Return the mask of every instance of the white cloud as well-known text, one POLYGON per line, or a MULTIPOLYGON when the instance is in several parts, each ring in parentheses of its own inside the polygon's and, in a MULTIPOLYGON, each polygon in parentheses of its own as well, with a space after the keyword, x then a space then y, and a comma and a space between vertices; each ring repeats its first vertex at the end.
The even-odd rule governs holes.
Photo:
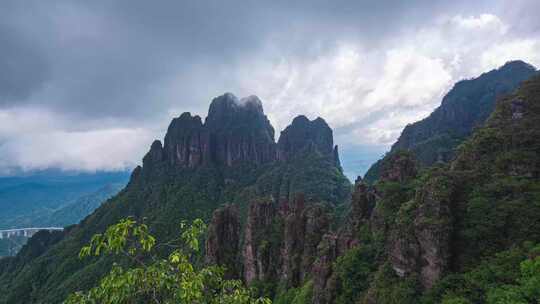
POLYGON ((486 50, 482 54, 480 58, 482 68, 486 70, 499 66, 510 60, 520 59, 539 67, 540 63, 540 40, 530 39, 525 39, 523 40, 512 40, 495 45, 486 50))
POLYGON ((474 16, 455 16, 436 18, 425 27, 404 29, 402 33, 377 48, 370 48, 359 42, 340 43, 334 49, 313 58, 288 58, 257 55, 235 74, 242 95, 257 93, 263 101, 273 123, 281 129, 297 114, 306 114, 312 118, 319 116, 325 118, 338 132, 340 144, 389 145, 395 141, 406 124, 422 119, 440 104, 442 98, 455 82, 465 78, 470 78, 498 67, 511 60, 521 59, 538 66, 540 59, 538 52, 539 40, 532 38, 525 39, 513 35, 510 30, 511 26, 496 15, 487 13, 474 16))
POLYGON ((478 16, 471 16, 465 17, 461 15, 454 16, 451 20, 453 24, 465 30, 469 30, 476 31, 488 29, 489 30, 495 30, 499 33, 503 35, 508 31, 508 27, 498 16, 491 14, 482 14, 478 16))
POLYGON ((0 173, 5 174, 14 169, 27 171, 51 168, 58 168, 64 170, 81 170, 85 171, 108 170, 122 170, 134 167, 141 159, 155 135, 151 130, 138 128, 113 128, 69 131, 69 121, 60 116, 43 110, 27 109, 10 110, 0 111, 0 118, 2 122, 0 126, 0 173))

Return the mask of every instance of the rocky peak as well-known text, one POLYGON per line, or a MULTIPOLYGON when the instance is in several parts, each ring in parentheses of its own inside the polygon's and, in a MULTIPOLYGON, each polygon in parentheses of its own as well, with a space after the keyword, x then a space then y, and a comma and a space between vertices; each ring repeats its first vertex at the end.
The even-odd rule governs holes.
POLYGON ((291 159, 306 152, 317 152, 323 155, 332 156, 335 162, 339 163, 339 158, 337 155, 337 149, 334 149, 333 142, 333 132, 325 121, 320 117, 312 121, 302 115, 295 117, 291 124, 282 131, 278 143, 278 159, 283 160, 291 159))
POLYGON ((233 131, 239 131, 250 132, 255 131, 265 133, 273 143, 274 139, 274 130, 266 116, 263 109, 262 103, 258 97, 253 95, 240 99, 231 93, 227 93, 213 99, 210 105, 207 117, 205 121, 205 126, 213 130, 224 130, 237 128, 240 126, 247 126, 251 127, 250 129, 238 130, 233 131))
POLYGON ((525 73, 532 72, 537 72, 536 68, 532 65, 525 62, 521 60, 512 60, 514 61, 509 61, 504 64, 503 66, 498 69, 500 71, 512 73, 519 72, 527 72, 525 73))
MULTIPOLYGON (((522 61, 510 61, 499 68, 482 74, 475 78, 458 81, 442 100, 441 105, 426 118, 406 126, 398 139, 393 145, 390 154, 402 150, 409 150, 413 152, 422 166, 429 166, 439 162, 448 162, 454 158, 456 149, 472 132, 475 128, 484 124, 486 120, 493 111, 497 99, 514 91, 523 82, 538 74, 536 68, 522 61)), ((366 177, 372 182, 380 177, 379 171, 380 167, 379 161, 369 169, 366 177)))
POLYGON ((352 194, 351 201, 351 207, 350 216, 354 222, 359 222, 363 219, 367 219, 369 218, 374 207, 376 198, 374 192, 359 176, 355 181, 354 190, 352 194))
POLYGON ((208 115, 203 123, 200 117, 187 112, 172 120, 168 128, 163 147, 154 143, 146 160, 147 168, 168 167, 192 168, 205 165, 234 166, 241 163, 248 162, 259 164, 263 164, 279 160, 286 161, 306 152, 314 152, 328 157, 336 167, 340 168, 339 156, 337 146, 333 147, 333 137, 332 130, 322 118, 318 118, 312 121, 303 116, 298 116, 281 134, 280 141, 276 144, 274 137, 275 132, 264 112, 262 102, 258 97, 253 95, 239 99, 231 93, 226 93, 213 99, 209 107, 208 115))
POLYGON ((254 95, 250 95, 250 96, 240 99, 240 105, 245 107, 248 109, 247 110, 260 113, 264 113, 264 112, 261 100, 256 96, 254 95))
POLYGON ((217 163, 224 164, 231 166, 240 162, 247 161, 251 161, 260 164, 275 160, 275 151, 274 130, 264 112, 261 101, 255 96, 251 96, 239 99, 231 93, 227 93, 214 99, 211 103, 205 125, 211 134, 212 156, 217 163))
POLYGON ((161 141, 157 140, 155 140, 152 144, 149 152, 144 156, 143 160, 143 164, 147 165, 151 165, 153 163, 158 163, 162 161, 164 156, 163 153, 163 149, 161 141))
POLYGON ((168 161, 170 165, 177 165, 185 167, 194 167, 200 165, 210 163, 210 139, 209 134, 205 129, 199 116, 192 116, 188 111, 179 117, 172 120, 168 128, 165 138, 164 148, 168 161))

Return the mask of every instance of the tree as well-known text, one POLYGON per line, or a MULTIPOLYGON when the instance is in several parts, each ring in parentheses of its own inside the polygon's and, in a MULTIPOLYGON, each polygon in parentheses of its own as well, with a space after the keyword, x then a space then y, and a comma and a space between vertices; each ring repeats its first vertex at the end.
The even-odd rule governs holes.
POLYGON ((521 275, 516 285, 505 285, 494 288, 488 292, 488 297, 487 302, 490 304, 517 304, 540 303, 540 246, 538 246, 533 250, 534 256, 523 261, 520 265, 521 275))
POLYGON ((264 298, 255 298, 254 292, 244 287, 241 281, 224 279, 222 268, 215 266, 206 266, 199 269, 191 263, 199 251, 200 236, 206 231, 206 226, 202 220, 198 219, 188 226, 184 221, 181 225, 181 246, 176 246, 173 252, 165 259, 159 259, 155 253, 156 239, 149 233, 147 225, 138 223, 129 217, 108 228, 104 234, 97 234, 93 236, 89 244, 83 247, 80 251, 79 257, 98 256, 105 254, 122 255, 130 258, 132 267, 127 268, 114 264, 109 274, 102 278, 98 285, 86 292, 77 292, 69 296, 64 303, 73 304, 98 303, 102 304, 143 303, 229 304, 270 304, 271 300, 264 298))

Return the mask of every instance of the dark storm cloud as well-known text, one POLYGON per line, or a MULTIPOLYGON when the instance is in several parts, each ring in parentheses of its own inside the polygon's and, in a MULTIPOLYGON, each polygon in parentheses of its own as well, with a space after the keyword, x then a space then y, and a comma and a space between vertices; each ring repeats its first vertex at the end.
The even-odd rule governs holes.
POLYGON ((261 95, 269 116, 278 129, 285 127, 293 115, 323 116, 335 127, 337 140, 349 146, 343 149, 348 156, 362 148, 362 168, 369 159, 366 154, 379 156, 381 148, 391 142, 404 125, 418 119, 418 112, 429 113, 440 100, 440 95, 452 82, 496 66, 500 58, 510 57, 517 53, 535 59, 534 53, 540 21, 534 13, 540 8, 536 0, 499 1, 387 0, 214 1, 72 0, 6 0, 0 2, 0 173, 5 166, 32 168, 58 167, 92 169, 120 168, 138 161, 153 137, 161 137, 171 116, 190 110, 204 116, 210 99, 227 91, 243 95, 261 95), (100 152, 114 146, 117 153, 111 156, 100 152), (499 50, 493 47, 505 43, 499 50))
POLYGON ((48 67, 45 59, 34 44, 30 41, 21 36, 18 30, 2 24, 0 24, 0 106, 4 106, 13 103, 22 101, 30 97, 31 94, 41 87, 48 76, 48 67))
POLYGON ((90 116, 137 117, 162 114, 172 105, 194 106, 227 89, 227 75, 223 68, 242 64, 243 58, 256 56, 266 46, 271 45, 278 56, 317 56, 343 38, 368 40, 370 45, 376 45, 392 31, 399 31, 401 23, 412 26, 437 10, 449 9, 445 1, 416 0, 411 1, 116 1, 7 1, 0 13, 0 18, 8 23, 0 29, 0 38, 3 44, 0 63, 3 70, 0 83, 0 94, 4 104, 8 101, 51 107, 58 111, 90 116), (164 96, 158 91, 166 80, 174 81, 184 96, 164 96))

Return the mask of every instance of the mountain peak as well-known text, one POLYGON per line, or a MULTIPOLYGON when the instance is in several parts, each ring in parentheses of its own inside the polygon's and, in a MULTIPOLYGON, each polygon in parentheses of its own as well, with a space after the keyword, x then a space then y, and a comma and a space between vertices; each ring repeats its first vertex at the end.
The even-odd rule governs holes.
POLYGON ((278 143, 278 159, 285 160, 292 158, 307 151, 316 151, 323 155, 331 155, 334 153, 333 138, 333 133, 331 129, 328 125, 321 117, 314 120, 309 120, 305 115, 299 115, 293 119, 292 123, 282 131, 278 143))
POLYGON ((401 149, 408 150, 424 149, 421 147, 431 141, 440 141, 441 149, 431 149, 437 153, 433 154, 418 152, 423 155, 419 157, 420 162, 427 166, 439 160, 447 161, 452 158, 454 149, 465 137, 469 136, 474 128, 483 124, 493 110, 497 99, 513 91, 524 81, 536 74, 536 68, 522 61, 510 61, 499 68, 483 74, 476 78, 458 82, 443 99, 440 107, 435 110, 430 116, 423 120, 407 126, 396 143, 392 147, 393 152, 401 149))
POLYGON ((262 103, 258 97, 253 95, 239 99, 233 93, 226 93, 213 99, 210 105, 205 124, 211 127, 223 127, 224 125, 233 124, 239 120, 244 120, 247 118, 254 120, 267 121, 266 117, 264 114, 262 103))
POLYGON ((306 152, 315 152, 332 160, 336 167, 340 167, 337 147, 333 147, 333 132, 325 121, 319 117, 311 121, 305 116, 301 115, 296 117, 291 124, 281 134, 280 140, 276 144, 274 130, 263 110, 262 102, 257 96, 251 95, 240 99, 231 93, 226 93, 213 99, 209 107, 208 114, 203 124, 200 116, 186 112, 173 119, 168 128, 163 147, 159 141, 154 142, 143 162, 143 167, 154 168, 170 167, 190 168, 211 164, 231 166, 244 162, 260 164, 276 161, 286 161, 306 152))
POLYGON ((227 113, 244 111, 253 112, 264 115, 263 107, 261 100, 257 96, 253 95, 248 96, 240 99, 235 95, 228 92, 224 94, 213 99, 210 105, 207 120, 216 117, 221 117, 224 115, 228 115, 227 113))
POLYGON ((251 95, 247 97, 241 98, 239 102, 240 106, 242 106, 253 109, 258 112, 263 113, 265 113, 264 112, 261 100, 256 96, 255 95, 251 95))
POLYGON ((524 61, 520 60, 513 60, 507 62, 497 70, 519 69, 523 69, 532 71, 536 71, 538 69, 532 65, 524 61))

